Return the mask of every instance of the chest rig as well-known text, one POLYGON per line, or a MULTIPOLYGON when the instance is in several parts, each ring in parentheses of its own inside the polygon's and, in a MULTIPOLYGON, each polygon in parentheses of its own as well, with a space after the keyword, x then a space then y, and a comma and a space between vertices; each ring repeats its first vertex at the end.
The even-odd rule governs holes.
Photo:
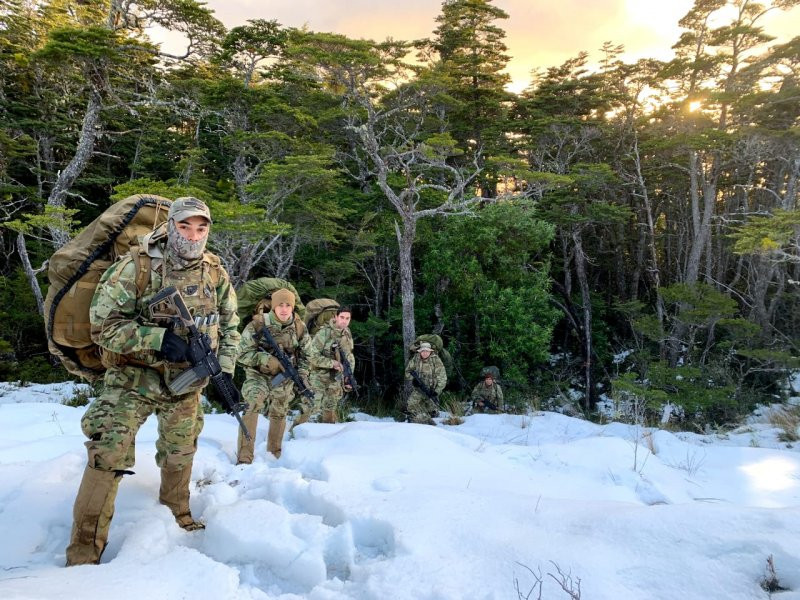
MULTIPOLYGON (((194 267, 180 270, 170 269, 163 258, 156 264, 143 247, 134 247, 124 261, 131 261, 134 266, 136 293, 136 320, 142 325, 169 328, 182 338, 187 339, 188 329, 176 320, 166 318, 150 319, 148 300, 164 287, 174 285, 181 294, 200 332, 208 335, 215 352, 219 343, 219 320, 217 288, 221 279, 221 267, 219 259, 211 253, 205 253, 194 267)), ((151 350, 123 355, 103 350, 102 355, 103 364, 107 367, 131 366, 148 367, 158 370, 166 380, 188 366, 188 364, 171 365, 160 358, 151 350)), ((122 273, 126 265, 121 265, 117 272, 122 273)))
POLYGON ((258 313, 253 317, 254 325, 257 330, 266 326, 270 333, 281 349, 285 354, 292 358, 292 362, 296 364, 296 355, 299 344, 299 340, 306 331, 303 321, 294 313, 292 322, 285 325, 274 321, 271 317, 271 313, 258 313))

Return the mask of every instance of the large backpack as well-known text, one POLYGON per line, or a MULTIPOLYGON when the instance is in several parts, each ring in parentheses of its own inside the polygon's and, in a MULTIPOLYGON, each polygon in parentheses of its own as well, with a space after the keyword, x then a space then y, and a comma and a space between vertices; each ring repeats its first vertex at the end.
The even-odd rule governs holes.
POLYGON ((160 196, 138 194, 121 200, 108 208, 73 239, 53 254, 49 261, 48 276, 50 284, 44 305, 46 330, 49 351, 60 359, 65 368, 71 373, 93 381, 101 377, 106 369, 101 362, 98 347, 90 337, 89 307, 102 274, 114 261, 130 252, 132 247, 138 246, 141 237, 166 221, 171 200, 160 196))
POLYGON ((444 346, 442 338, 436 334, 420 334, 408 348, 408 358, 410 359, 413 355, 418 350, 421 343, 426 342, 432 346, 443 363, 447 374, 448 378, 452 377, 454 369, 454 362, 452 356, 444 346))
POLYGON ((306 306, 306 310, 305 323, 310 335, 313 335, 334 316, 340 305, 336 300, 325 298, 321 298, 310 301, 306 306))
POLYGON ((269 312, 271 309, 271 294, 279 289, 286 288, 293 292, 295 299, 295 313, 303 319, 306 310, 295 287, 289 282, 283 279, 263 277, 245 282, 237 294, 237 311, 243 327, 256 313, 269 312))

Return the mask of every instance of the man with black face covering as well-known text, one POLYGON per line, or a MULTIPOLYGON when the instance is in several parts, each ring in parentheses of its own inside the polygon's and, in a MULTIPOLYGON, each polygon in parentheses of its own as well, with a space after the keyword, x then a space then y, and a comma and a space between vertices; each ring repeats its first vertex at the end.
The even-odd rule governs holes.
POLYGON ((150 316, 147 303, 161 288, 176 286, 202 332, 208 334, 223 371, 229 376, 233 373, 239 340, 235 292, 218 257, 204 250, 212 222, 208 206, 194 197, 177 198, 170 207, 167 222, 143 238, 140 247, 110 266, 101 278, 90 307, 91 338, 99 345, 106 370, 103 393, 91 404, 81 422, 89 458, 73 509, 74 524, 66 556, 68 565, 97 564, 106 545, 118 487, 123 474, 130 474, 135 460, 135 435, 150 413, 158 417, 157 463, 161 470, 159 501, 171 510, 179 526, 187 530, 201 529, 203 524, 193 519, 189 506, 189 489, 193 459, 204 418, 199 396, 209 379, 200 380, 178 396, 171 393, 167 384, 187 367, 187 329, 150 316), (147 279, 146 288, 136 287, 142 276, 147 279))

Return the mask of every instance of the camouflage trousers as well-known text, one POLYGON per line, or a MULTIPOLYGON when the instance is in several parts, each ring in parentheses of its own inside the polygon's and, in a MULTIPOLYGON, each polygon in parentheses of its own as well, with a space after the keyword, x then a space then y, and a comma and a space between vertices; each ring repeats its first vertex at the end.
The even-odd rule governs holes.
POLYGON ((287 415, 290 405, 295 398, 294 385, 290 379, 283 380, 277 387, 272 388, 268 376, 252 376, 248 375, 242 387, 242 394, 244 401, 249 405, 244 415, 255 414, 263 414, 269 417, 283 418, 287 415))
POLYGON ((129 470, 135 464, 135 437, 140 427, 151 414, 155 413, 158 421, 158 435, 155 460, 158 466, 169 471, 177 471, 191 465, 197 448, 197 441, 203 426, 203 416, 199 390, 178 396, 171 395, 158 372, 152 369, 129 367, 109 368, 105 375, 103 392, 88 408, 81 421, 82 430, 89 440, 85 443, 88 453, 88 466, 103 471, 129 470))
POLYGON ((411 422, 427 424, 432 422, 431 413, 438 412, 438 408, 424 393, 413 387, 408 400, 407 409, 411 422))
POLYGON ((344 394, 344 392, 341 381, 332 376, 330 370, 312 370, 309 379, 309 383, 315 394, 315 400, 312 407, 304 398, 303 412, 309 411, 313 414, 317 414, 321 411, 336 411, 338 405, 344 394))

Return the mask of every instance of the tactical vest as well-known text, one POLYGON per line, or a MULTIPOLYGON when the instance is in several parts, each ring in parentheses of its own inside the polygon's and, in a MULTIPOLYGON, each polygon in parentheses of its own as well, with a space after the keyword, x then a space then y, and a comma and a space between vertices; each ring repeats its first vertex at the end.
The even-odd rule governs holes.
POLYGON ((331 331, 326 336, 325 343, 321 352, 324 357, 339 361, 341 361, 341 357, 336 351, 347 353, 353 351, 353 340, 349 328, 342 331, 335 327, 333 318, 324 327, 331 331))
MULTIPOLYGON (((200 332, 208 335, 212 349, 216 352, 219 342, 219 318, 217 288, 223 275, 219 257, 206 251, 196 267, 182 270, 152 268, 152 260, 143 247, 135 247, 122 261, 132 262, 135 266, 135 280, 137 292, 136 307, 139 323, 144 326, 171 327, 174 333, 186 340, 188 336, 188 328, 170 319, 152 318, 148 306, 149 299, 166 286, 174 285, 181 294, 200 332), (162 275, 166 270, 166 281, 162 275)), ((101 348, 101 357, 106 367, 130 365, 153 368, 160 372, 167 383, 175 376, 189 367, 189 363, 169 363, 158 357, 153 350, 122 355, 101 348)), ((110 282, 116 284, 126 264, 121 264, 110 282)), ((189 389, 200 389, 206 385, 207 380, 203 379, 189 389)))
POLYGON ((306 332, 306 328, 301 318, 295 313, 292 323, 285 325, 275 323, 267 316, 271 313, 258 313, 253 316, 253 325, 257 331, 266 325, 270 333, 282 351, 293 359, 293 363, 296 363, 295 355, 299 345, 299 341, 306 332))

